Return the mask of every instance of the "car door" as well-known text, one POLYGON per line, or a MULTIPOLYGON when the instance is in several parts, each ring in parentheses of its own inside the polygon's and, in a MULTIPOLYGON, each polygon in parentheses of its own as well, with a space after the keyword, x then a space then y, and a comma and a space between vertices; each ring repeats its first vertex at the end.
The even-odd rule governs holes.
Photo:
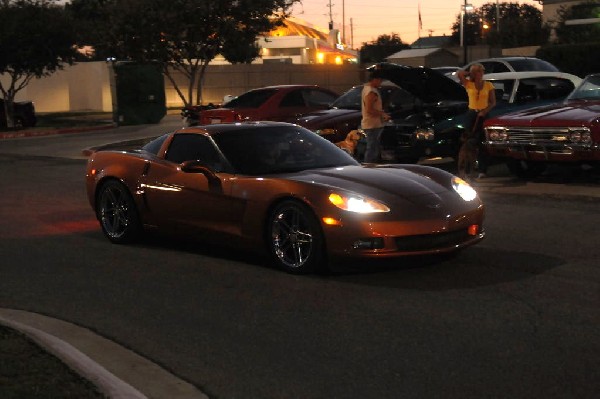
POLYGON ((154 223, 165 228, 181 231, 198 230, 231 234, 239 234, 245 204, 243 200, 232 198, 230 192, 235 177, 226 172, 226 162, 221 156, 210 139, 206 136, 198 134, 176 134, 170 144, 164 160, 150 164, 141 180, 145 204, 154 223), (185 161, 197 161, 211 170, 213 174, 194 173, 183 171, 181 165, 185 161))

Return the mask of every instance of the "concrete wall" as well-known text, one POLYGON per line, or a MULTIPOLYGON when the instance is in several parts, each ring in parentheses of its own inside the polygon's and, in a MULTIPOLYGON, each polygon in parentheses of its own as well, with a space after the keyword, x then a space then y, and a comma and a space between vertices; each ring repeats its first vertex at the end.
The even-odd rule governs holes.
MULTIPOLYGON (((205 75, 202 96, 202 103, 220 103, 225 95, 238 95, 251 89, 270 85, 289 84, 316 84, 341 94, 351 87, 364 82, 364 73, 358 65, 301 65, 277 64, 241 65, 210 65, 205 75)), ((34 102, 38 113, 91 111, 112 112, 112 100, 108 65, 104 62, 91 62, 68 66, 48 77, 32 80, 30 84, 17 94, 16 100, 30 100, 34 102)), ((170 81, 165 78, 165 90, 167 107, 181 107, 183 103, 170 81)), ((175 79, 185 95, 187 95, 187 84, 184 75, 176 75, 175 79)), ((8 81, 6 76, 0 75, 0 80, 4 86, 8 81)))

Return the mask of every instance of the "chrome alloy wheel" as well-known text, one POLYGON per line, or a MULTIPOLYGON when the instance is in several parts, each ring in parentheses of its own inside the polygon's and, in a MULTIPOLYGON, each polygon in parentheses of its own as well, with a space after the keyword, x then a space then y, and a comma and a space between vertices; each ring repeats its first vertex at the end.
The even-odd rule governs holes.
POLYGON ((125 186, 119 182, 113 181, 109 181, 103 185, 98 197, 97 208, 97 213, 104 233, 110 240, 116 243, 123 243, 131 241, 136 238, 140 230, 140 225, 134 203, 125 186))
POLYGON ((293 273, 303 273, 313 271, 320 259, 322 243, 320 228, 310 210, 302 204, 292 201, 286 201, 278 206, 272 214, 270 225, 270 236, 272 252, 282 268, 293 273))

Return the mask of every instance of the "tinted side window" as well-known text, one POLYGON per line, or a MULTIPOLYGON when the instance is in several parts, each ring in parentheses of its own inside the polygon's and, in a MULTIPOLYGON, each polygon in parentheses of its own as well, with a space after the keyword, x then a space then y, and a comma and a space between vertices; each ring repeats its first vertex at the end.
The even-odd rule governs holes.
POLYGON ((485 69, 485 73, 495 73, 506 72, 510 72, 510 70, 504 63, 500 62, 486 62, 482 63, 485 69))
POLYGON ((340 96, 332 105, 333 108, 361 110, 361 95, 363 86, 358 86, 351 89, 340 96))
POLYGON ((221 157, 213 144, 207 137, 196 134, 176 134, 169 147, 165 158, 169 161, 176 163, 180 163, 191 160, 198 160, 216 171, 220 171, 222 168, 221 157))
POLYGON ((162 146, 168 135, 164 135, 159 137, 142 147, 142 150, 146 151, 155 155, 158 155, 158 152, 162 146))
POLYGON ((530 79, 522 79, 519 85, 515 102, 520 103, 525 103, 533 101, 559 99, 566 97, 574 88, 574 86, 570 80, 554 78, 532 78, 530 79))
POLYGON ((496 101, 501 102, 509 102, 511 97, 515 81, 506 79, 508 80, 499 80, 491 81, 495 88, 496 101))
POLYGON ((547 77, 548 78, 539 78, 525 79, 521 82, 533 86, 536 93, 536 97, 541 100, 558 99, 565 97, 573 91, 575 87, 573 83, 568 79, 564 79, 547 77))
POLYGON ((306 102, 309 106, 323 107, 327 107, 335 101, 336 97, 332 94, 321 90, 311 89, 304 91, 304 94, 306 102))
POLYGON ((515 71, 542 71, 557 72, 558 70, 555 66, 548 62, 543 60, 537 59, 518 59, 516 60, 511 60, 510 63, 515 71))
POLYGON ((235 98, 226 104, 225 103, 224 108, 258 108, 270 98, 276 91, 275 89, 264 89, 262 90, 253 90, 245 93, 235 98))
POLYGON ((283 98, 280 104, 281 107, 301 107, 305 106, 305 103, 303 95, 301 90, 295 90, 291 92, 286 94, 283 98))

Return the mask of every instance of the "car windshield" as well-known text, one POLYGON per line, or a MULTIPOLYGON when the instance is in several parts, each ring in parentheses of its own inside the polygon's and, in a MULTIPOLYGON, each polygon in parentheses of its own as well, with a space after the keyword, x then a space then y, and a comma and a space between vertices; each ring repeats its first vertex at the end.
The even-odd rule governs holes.
POLYGON ((566 101, 570 100, 591 99, 600 100, 600 75, 591 75, 586 78, 570 95, 566 101))
POLYGON ((252 90, 245 93, 233 99, 227 103, 223 105, 223 108, 258 108, 268 100, 277 90, 275 89, 260 89, 258 90, 252 90))
POLYGON ((546 61, 540 59, 530 58, 526 58, 526 59, 506 60, 513 68, 516 72, 527 71, 538 71, 559 72, 558 68, 546 61))
MULTIPOLYGON (((331 108, 340 109, 361 110, 361 95, 364 86, 356 86, 346 92, 339 97, 332 103, 331 108)), ((388 104, 391 97, 401 89, 389 82, 386 84, 382 85, 379 89, 384 106, 388 104)))
POLYGON ((213 134, 213 139, 225 157, 233 167, 236 173, 255 176, 271 174, 297 172, 306 170, 330 167, 339 167, 351 165, 359 165, 356 160, 333 144, 315 133, 298 126, 292 125, 286 126, 278 125, 224 132, 213 134))

